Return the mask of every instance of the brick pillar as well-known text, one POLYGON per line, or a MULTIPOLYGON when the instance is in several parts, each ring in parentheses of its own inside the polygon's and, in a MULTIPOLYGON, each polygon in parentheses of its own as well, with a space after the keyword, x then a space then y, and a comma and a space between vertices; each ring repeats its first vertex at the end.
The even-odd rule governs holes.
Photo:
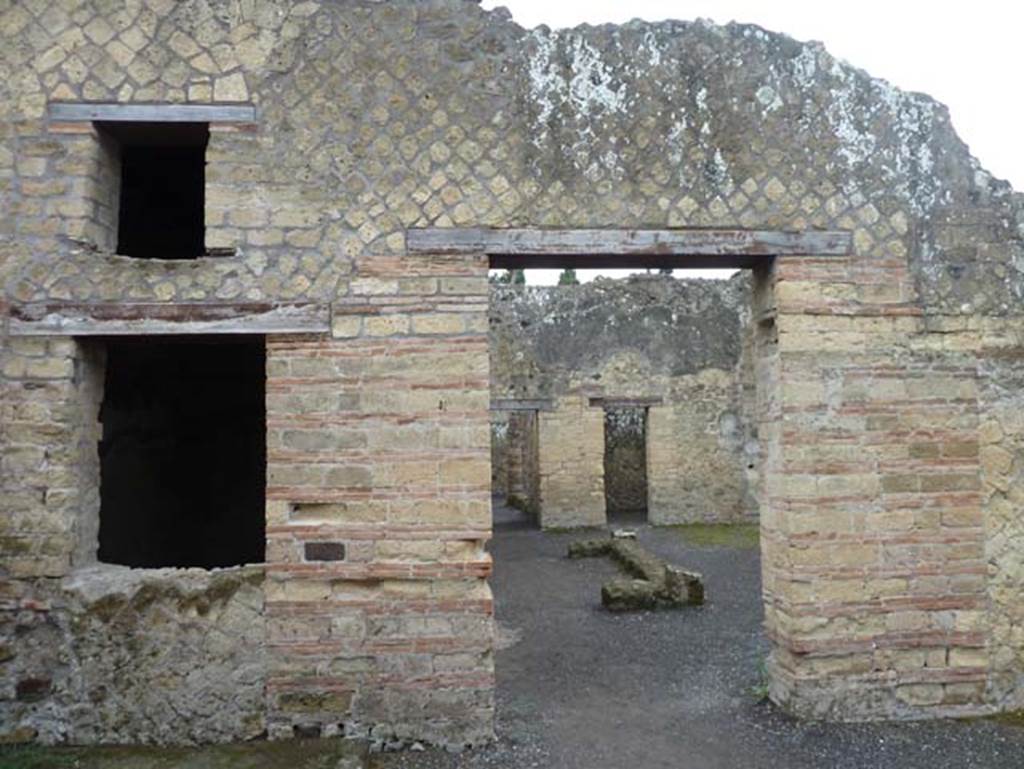
POLYGON ((590 407, 588 392, 578 390, 557 399, 554 410, 539 413, 538 442, 540 514, 541 527, 548 528, 601 526, 606 523, 604 487, 604 412, 601 407, 590 407))
POLYGON ((538 515, 539 505, 538 448, 538 411, 514 411, 508 413, 508 424, 505 458, 505 487, 508 504, 534 516, 538 515))
POLYGON ((535 518, 539 518, 540 510, 540 480, 539 457, 539 411, 531 411, 524 414, 522 468, 524 499, 525 505, 524 510, 535 518))
POLYGON ((774 648, 770 665, 772 698, 800 716, 845 720, 970 714, 982 711, 988 664, 986 647, 984 530, 980 505, 977 372, 972 358, 926 343, 916 308, 909 304, 860 302, 875 279, 899 283, 898 265, 875 273, 840 261, 780 260, 773 276, 760 276, 758 322, 761 433, 765 454, 765 493, 761 519, 766 623, 774 648))
MULTIPOLYGON (((40 735, 38 716, 40 707, 59 712, 64 703, 59 695, 73 685, 67 647, 57 619, 61 604, 60 581, 75 566, 96 559, 99 495, 98 416, 102 385, 102 358, 92 361, 84 348, 68 338, 12 338, 0 335, 0 558, 3 565, 0 581, 0 685, 0 741, 23 741, 40 735), (32 687, 32 698, 14 695, 27 685, 32 687)), ((55 734, 43 732, 45 738, 56 739, 55 734)))
POLYGON ((0 338, 0 363, 3 369, 0 382, 0 494, 4 501, 0 554, 9 578, 61 577, 68 573, 75 559, 86 561, 94 560, 98 527, 99 477, 97 450, 99 401, 102 394, 102 361, 86 366, 87 350, 68 338, 0 338))
POLYGON ((490 559, 483 546, 490 535, 490 460, 486 261, 479 259, 377 257, 373 273, 354 279, 350 297, 334 306, 333 336, 318 339, 268 338, 268 559, 267 605, 269 642, 268 723, 272 736, 290 736, 295 726, 333 734, 341 724, 347 734, 461 745, 485 740, 493 733, 493 643, 490 559))

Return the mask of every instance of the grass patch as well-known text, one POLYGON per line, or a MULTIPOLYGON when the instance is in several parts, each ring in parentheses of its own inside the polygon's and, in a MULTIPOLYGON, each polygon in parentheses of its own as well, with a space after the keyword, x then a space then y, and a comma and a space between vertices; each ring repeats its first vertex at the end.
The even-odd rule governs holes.
POLYGON ((70 749, 51 748, 35 745, 16 745, 12 746, 0 746, 0 766, 4 769, 72 769, 79 766, 80 751, 70 749))
POLYGON ((670 527, 678 532, 685 543, 697 547, 745 549, 757 549, 759 545, 759 524, 713 524, 695 523, 678 525, 670 527))
POLYGON ((283 769, 354 769, 365 764, 365 744, 333 738, 292 740, 273 742, 264 741, 195 747, 127 746, 57 747, 32 745, 0 746, 0 769, 283 769))
POLYGON ((1015 710, 996 714, 986 717, 987 719, 995 722, 1001 724, 1018 728, 1024 728, 1024 710, 1015 710))
POLYGON ((769 697, 769 676, 768 671, 767 658, 762 658, 758 664, 757 671, 757 680, 750 688, 750 694, 757 703, 768 701, 769 697))
POLYGON ((546 527, 540 530, 545 534, 560 535, 569 534, 607 536, 607 531, 599 527, 587 526, 585 527, 546 527))

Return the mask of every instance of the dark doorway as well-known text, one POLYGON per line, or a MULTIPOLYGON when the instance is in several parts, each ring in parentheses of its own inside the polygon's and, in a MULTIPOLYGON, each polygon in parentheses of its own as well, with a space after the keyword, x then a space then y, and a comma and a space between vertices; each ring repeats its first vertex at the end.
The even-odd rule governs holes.
POLYGON ((100 128, 116 140, 120 148, 121 178, 119 205, 117 253, 140 258, 183 259, 197 258, 205 252, 205 154, 209 136, 208 126, 204 123, 105 123, 100 128))
POLYGON ((100 414, 102 423, 99 557, 100 561, 136 567, 222 567, 265 560, 265 347, 263 338, 176 337, 108 342, 104 394, 100 414))
POLYGON ((647 408, 641 407, 618 407, 605 409, 605 438, 604 471, 606 509, 609 520, 630 521, 645 521, 647 514, 647 495, 648 491, 646 459, 647 408))

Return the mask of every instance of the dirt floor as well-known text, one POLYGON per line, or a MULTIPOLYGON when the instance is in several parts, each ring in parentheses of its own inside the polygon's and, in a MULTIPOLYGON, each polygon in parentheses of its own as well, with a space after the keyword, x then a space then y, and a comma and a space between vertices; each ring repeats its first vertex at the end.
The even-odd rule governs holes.
POLYGON ((612 615, 600 607, 600 584, 617 571, 607 559, 568 560, 565 556, 567 543, 586 534, 544 534, 527 526, 517 512, 499 506, 495 512, 493 587, 502 648, 497 652, 497 745, 453 757, 440 751, 379 755, 370 760, 375 769, 474 769, 478 767, 565 769, 879 769, 1006 769, 1024 767, 1024 727, 990 720, 854 725, 800 723, 763 700, 762 664, 767 648, 761 629, 760 573, 755 527, 639 528, 639 542, 670 562, 703 572, 709 600, 704 607, 667 612, 612 615))

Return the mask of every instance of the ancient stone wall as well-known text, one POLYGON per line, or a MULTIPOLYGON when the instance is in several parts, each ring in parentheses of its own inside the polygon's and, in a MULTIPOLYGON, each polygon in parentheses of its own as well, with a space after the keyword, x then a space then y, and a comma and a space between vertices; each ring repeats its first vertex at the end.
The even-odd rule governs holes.
MULTIPOLYGON (((0 583, 4 660, 0 664, 0 721, 4 735, 52 740, 104 735, 105 708, 87 706, 64 718, 60 688, 42 682, 74 649, 56 630, 68 611, 83 618, 70 586, 90 545, 96 479, 81 451, 96 434, 77 375, 82 358, 66 334, 26 342, 10 333, 28 305, 57 314, 70 303, 152 305, 311 302, 332 308, 333 332, 268 337, 268 545, 264 584, 266 695, 225 716, 210 738, 247 737, 256 718, 275 736, 308 729, 463 744, 489 736, 493 685, 488 558, 488 415, 485 257, 408 256, 405 235, 409 227, 700 227, 849 230, 855 247, 847 258, 780 258, 760 276, 755 360, 764 473, 761 513, 772 697, 794 712, 839 719, 982 713, 1020 705, 1022 645, 1014 595, 1023 555, 1017 539, 1019 455, 1012 388, 1024 322, 1023 199, 982 170, 953 131, 946 109, 923 95, 903 93, 809 45, 750 26, 676 22, 532 32, 464 0, 183 2, 62 2, 5 5, 0 20, 0 272, 5 316, 0 384, 0 583), (213 124, 207 154, 206 245, 235 255, 175 261, 137 260, 113 255, 117 150, 90 125, 51 121, 47 104, 58 100, 254 105, 253 125, 213 124), (344 543, 352 562, 308 560, 306 542, 344 543)), ((209 669, 261 648, 227 636, 146 679, 154 697, 125 717, 119 737, 142 740, 184 670, 209 669)), ((587 518, 603 515, 603 498, 587 457, 565 453, 566 499, 587 499, 587 518)), ((558 398, 563 439, 587 446, 594 410, 582 390, 558 398)), ((159 735, 170 742, 198 738, 198 708, 159 735)), ((167 629, 188 639, 189 612, 173 611, 167 629)), ((175 578, 152 572, 169 607, 175 578)), ((126 634, 101 644, 135 654, 126 634)), ((252 608, 256 583, 236 593, 252 608)), ((204 681, 183 677, 197 697, 204 681)))
POLYGON ((96 563, 99 503, 99 407, 103 383, 102 348, 71 340, 8 339, 1 358, 7 384, 0 412, 0 437, 4 444, 4 586, 0 616, 0 657, 3 667, 3 722, 10 737, 86 743, 216 741, 258 736, 263 730, 264 649, 262 570, 135 570, 96 563))
POLYGON ((576 388, 557 398, 553 410, 538 416, 537 440, 538 450, 539 523, 544 528, 567 528, 605 525, 606 515, 603 469, 604 465, 604 412, 590 405, 591 392, 584 388, 576 388))
POLYGON ((684 280, 652 275, 549 288, 491 287, 491 390, 493 398, 556 399, 555 410, 538 412, 542 435, 556 441, 556 447, 541 446, 541 476, 548 493, 541 492, 540 508, 563 525, 584 525, 600 521, 600 512, 586 510, 594 488, 605 488, 604 466, 604 432, 591 425, 585 429, 599 445, 580 447, 573 445, 581 426, 562 428, 577 418, 576 410, 562 416, 560 408, 579 409, 582 387, 592 409, 603 412, 602 399, 630 398, 653 401, 646 409, 646 455, 638 461, 645 466, 646 499, 639 505, 653 522, 729 521, 757 514, 757 436, 751 416, 754 382, 750 365, 748 276, 741 274, 729 280, 684 280), (574 502, 573 489, 585 494, 574 502))
POLYGON ((982 670, 991 664, 992 676, 989 684, 996 699, 1012 709, 1024 706, 1024 694, 1020 685, 1021 671, 1024 667, 1024 602, 1020 599, 1024 585, 1024 564, 1021 559, 1020 544, 1024 539, 1024 483, 1021 475, 1024 470, 1024 358, 1018 331, 1012 344, 1003 346, 982 363, 978 370, 980 382, 979 402, 981 414, 978 432, 983 502, 986 532, 985 555, 988 565, 988 594, 992 615, 990 651, 975 651, 973 664, 982 670))
POLYGON ((337 307, 332 339, 276 338, 268 342, 268 535, 266 602, 268 629, 268 725, 271 735, 291 735, 293 727, 317 724, 328 734, 342 723, 346 733, 390 740, 426 739, 454 744, 484 740, 491 730, 493 673, 490 591, 485 581, 491 561, 483 546, 490 528, 485 307, 481 297, 486 278, 431 277, 431 264, 417 271, 414 260, 379 266, 377 276, 361 284, 381 313, 364 316, 364 307, 337 307), (344 558, 326 563, 310 555, 311 542, 343 544, 344 558), (415 279, 416 312, 404 312, 400 286, 415 279))
POLYGON ((768 624, 778 645, 774 658, 774 696, 805 716, 862 719, 881 711, 908 718, 926 711, 949 714, 976 712, 989 696, 990 613, 986 610, 985 517, 981 488, 978 436, 980 408, 977 357, 957 351, 947 339, 915 332, 923 322, 914 316, 816 318, 814 323, 788 315, 780 299, 777 318, 777 366, 785 428, 773 433, 766 463, 765 562, 768 624), (871 696, 844 696, 840 691, 857 680, 871 696), (886 685, 894 670, 899 684, 886 685))

